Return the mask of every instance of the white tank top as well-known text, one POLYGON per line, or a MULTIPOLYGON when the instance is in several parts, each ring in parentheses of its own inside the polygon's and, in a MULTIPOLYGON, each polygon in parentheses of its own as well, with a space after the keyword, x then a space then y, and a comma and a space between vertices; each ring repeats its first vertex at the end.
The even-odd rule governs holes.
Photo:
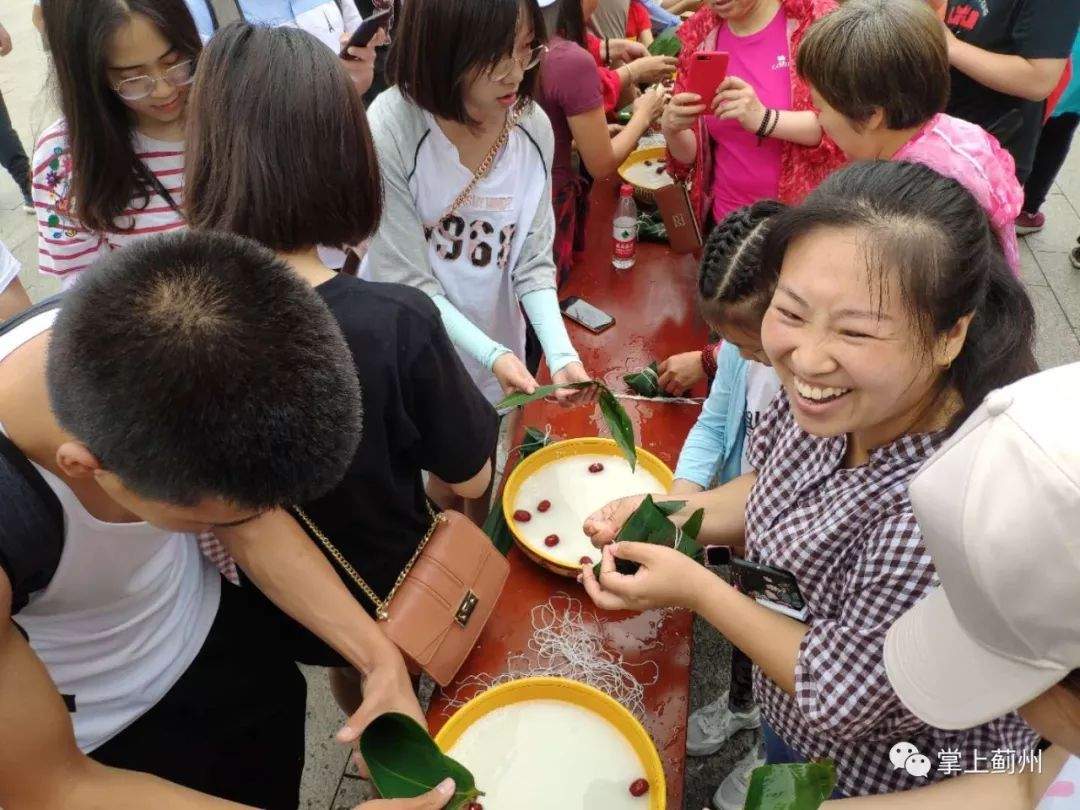
MULTIPOLYGON (((31 596, 28 605, 15 617, 62 695, 75 702, 71 716, 79 749, 87 753, 102 745, 154 706, 181 677, 201 649, 217 611, 220 597, 220 575, 199 552, 195 535, 170 532, 142 523, 118 524, 102 522, 89 514, 67 484, 47 470, 35 464, 63 506, 65 528, 63 549, 56 572, 47 587, 31 596)), ((0 362, 21 345, 51 327, 57 310, 40 314, 0 339, 0 362)))

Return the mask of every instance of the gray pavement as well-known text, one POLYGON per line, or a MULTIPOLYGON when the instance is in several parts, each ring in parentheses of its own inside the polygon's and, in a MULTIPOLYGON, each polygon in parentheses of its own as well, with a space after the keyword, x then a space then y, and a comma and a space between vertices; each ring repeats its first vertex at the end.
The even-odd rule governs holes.
MULTIPOLYGON (((1043 368, 1080 360, 1080 273, 1070 266, 1068 254, 1080 233, 1080 146, 1075 145, 1043 210, 1047 217, 1047 227, 1040 233, 1021 239, 1023 273, 1038 316, 1037 355, 1043 368)), ((332 738, 343 718, 331 697, 321 670, 304 669, 310 685, 307 718, 308 753, 301 805, 305 810, 348 810, 364 797, 364 785, 348 762, 348 755, 332 738)), ((5 0, 0 19, 15 40, 14 52, 0 61, 0 88, 16 128, 30 155, 35 136, 57 117, 46 85, 47 65, 38 35, 30 23, 32 0, 5 0)), ((21 281, 35 301, 59 289, 56 281, 37 273, 37 240, 34 218, 21 211, 18 189, 6 174, 0 171, 0 238, 23 264, 21 281)), ((730 646, 716 632, 696 622, 691 700, 694 708, 708 702, 727 687, 730 646)), ((685 809, 694 810, 707 806, 713 791, 733 763, 755 743, 755 732, 742 732, 723 750, 712 757, 688 760, 685 809)))

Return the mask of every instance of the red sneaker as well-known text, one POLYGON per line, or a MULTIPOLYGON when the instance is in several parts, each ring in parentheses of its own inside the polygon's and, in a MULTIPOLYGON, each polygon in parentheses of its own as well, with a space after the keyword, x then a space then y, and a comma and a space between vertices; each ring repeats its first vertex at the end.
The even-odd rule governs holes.
POLYGON ((1030 213, 1022 211, 1015 220, 1015 229, 1018 236, 1022 236, 1041 231, 1045 224, 1045 215, 1040 212, 1030 213))

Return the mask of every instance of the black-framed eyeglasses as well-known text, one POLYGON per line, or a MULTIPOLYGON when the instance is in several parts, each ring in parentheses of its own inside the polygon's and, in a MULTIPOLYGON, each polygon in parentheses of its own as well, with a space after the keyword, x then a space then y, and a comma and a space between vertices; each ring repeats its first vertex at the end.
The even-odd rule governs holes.
POLYGON ((549 49, 544 44, 531 49, 527 55, 507 57, 495 65, 491 72, 492 81, 501 82, 508 78, 513 73, 515 65, 525 73, 539 65, 543 55, 549 49))
POLYGON ((189 85, 194 81, 195 65, 195 59, 187 59, 171 66, 156 75, 150 75, 146 74, 125 79, 113 85, 114 91, 122 98, 128 101, 139 101, 151 95, 155 90, 159 80, 163 80, 175 88, 189 85))

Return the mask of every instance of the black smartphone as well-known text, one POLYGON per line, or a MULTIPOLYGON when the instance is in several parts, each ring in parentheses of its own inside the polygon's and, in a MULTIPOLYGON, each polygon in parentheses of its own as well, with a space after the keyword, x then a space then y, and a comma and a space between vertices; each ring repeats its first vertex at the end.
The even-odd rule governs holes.
POLYGON ((799 588, 796 578, 790 572, 768 565, 752 562, 733 556, 730 561, 733 584, 743 593, 753 598, 760 604, 801 621, 808 619, 808 608, 799 588))
POLYGON ((340 52, 339 57, 346 59, 351 58, 348 54, 348 47, 363 47, 367 46, 380 28, 385 29, 388 25, 391 10, 387 9, 371 15, 360 24, 353 33, 345 47, 340 52))
POLYGON ((586 301, 576 296, 570 296, 560 301, 560 308, 564 316, 587 329, 595 334, 601 333, 615 324, 615 318, 597 308, 586 301))
POLYGON ((709 545, 704 548, 704 557, 706 566, 711 567, 721 567, 729 565, 734 557, 731 546, 723 545, 709 545))

